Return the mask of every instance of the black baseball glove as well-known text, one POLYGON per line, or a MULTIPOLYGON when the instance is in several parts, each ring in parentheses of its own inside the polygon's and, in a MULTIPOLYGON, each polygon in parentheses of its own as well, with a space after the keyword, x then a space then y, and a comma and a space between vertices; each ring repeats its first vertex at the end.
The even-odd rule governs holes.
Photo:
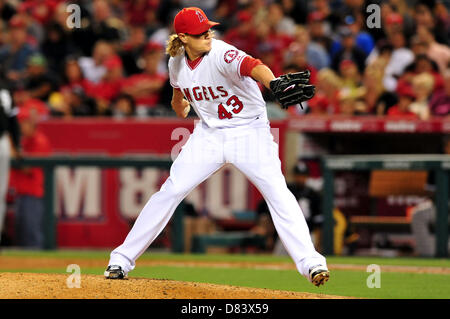
POLYGON ((310 74, 310 70, 299 72, 286 74, 274 79, 270 83, 270 87, 275 97, 281 104, 284 109, 286 109, 292 105, 299 104, 303 108, 301 103, 310 99, 314 96, 315 92, 315 86, 310 84, 309 85, 310 74))

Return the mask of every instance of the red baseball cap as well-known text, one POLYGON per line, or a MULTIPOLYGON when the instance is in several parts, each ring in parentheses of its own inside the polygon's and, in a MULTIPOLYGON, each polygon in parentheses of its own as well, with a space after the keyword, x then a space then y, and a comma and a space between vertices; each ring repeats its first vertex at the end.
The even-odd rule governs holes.
POLYGON ((16 15, 12 17, 9 22, 9 27, 14 28, 24 28, 26 27, 26 23, 24 19, 20 16, 18 15, 16 15))
POLYGON ((19 111, 17 115, 17 118, 20 123, 26 120, 31 119, 31 116, 30 107, 20 107, 19 111))
POLYGON ((204 12, 200 8, 194 7, 183 8, 175 17, 174 20, 174 28, 176 33, 185 33, 189 34, 196 35, 200 34, 208 30, 212 27, 220 23, 209 21, 207 17, 204 12))
POLYGON ((310 23, 312 22, 323 21, 325 17, 320 11, 314 11, 310 13, 309 13, 307 17, 307 21, 310 23))
POLYGON ((396 90, 397 94, 400 98, 400 96, 408 97, 414 100, 416 97, 416 96, 411 86, 405 83, 399 83, 396 90))
POLYGON ((19 111, 17 115, 17 118, 19 122, 30 119, 33 120, 39 120, 47 117, 49 113, 49 112, 48 108, 46 104, 40 100, 36 99, 30 99, 26 101, 26 102, 19 106, 19 111))
POLYGON ((248 22, 252 20, 252 18, 251 14, 247 11, 242 10, 237 13, 237 20, 240 22, 248 22))
POLYGON ((402 15, 396 13, 392 13, 388 15, 386 19, 386 24, 390 24, 388 25, 395 24, 403 24, 403 19, 402 15))
POLYGON ((149 41, 145 47, 144 52, 147 53, 158 51, 160 51, 164 49, 163 45, 160 44, 156 42, 150 41, 150 43, 149 41))
POLYGON ((346 68, 350 66, 355 65, 355 62, 353 60, 347 59, 345 59, 341 61, 339 65, 340 68, 346 68))
POLYGON ((123 66, 122 61, 119 56, 115 55, 113 55, 105 60, 104 65, 108 70, 114 69, 116 68, 120 68, 123 66))

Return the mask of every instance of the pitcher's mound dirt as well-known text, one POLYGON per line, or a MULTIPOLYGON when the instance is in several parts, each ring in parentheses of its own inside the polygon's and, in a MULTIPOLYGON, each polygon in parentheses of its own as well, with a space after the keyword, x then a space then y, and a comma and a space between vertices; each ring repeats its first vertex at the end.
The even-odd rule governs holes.
MULTIPOLYGON (((140 278, 130 278, 126 280, 107 280, 103 276, 93 275, 81 275, 80 288, 68 288, 67 281, 70 275, 57 274, 14 273, 0 273, 0 299, 143 299, 262 299, 332 299, 344 297, 319 294, 292 292, 265 289, 249 288, 221 285, 177 281, 140 278)), ((75 281, 69 279, 69 283, 73 285, 75 281)))

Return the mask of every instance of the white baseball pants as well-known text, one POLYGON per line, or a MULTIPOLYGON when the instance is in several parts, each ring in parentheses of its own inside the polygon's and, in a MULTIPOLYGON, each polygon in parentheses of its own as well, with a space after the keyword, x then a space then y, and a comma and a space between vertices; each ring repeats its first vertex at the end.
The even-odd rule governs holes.
POLYGON ((311 240, 309 230, 300 207, 296 199, 287 187, 286 182, 281 170, 281 162, 278 156, 278 145, 274 141, 268 122, 255 120, 251 126, 217 129, 210 128, 201 122, 197 124, 192 134, 171 167, 169 176, 159 191, 153 194, 140 213, 124 242, 111 253, 109 265, 120 265, 126 273, 134 269, 136 260, 149 246, 165 227, 178 205, 192 190, 227 163, 231 163, 244 174, 258 188, 268 205, 275 227, 282 242, 302 275, 308 278, 310 267, 319 264, 326 266, 325 258, 316 251, 311 240))

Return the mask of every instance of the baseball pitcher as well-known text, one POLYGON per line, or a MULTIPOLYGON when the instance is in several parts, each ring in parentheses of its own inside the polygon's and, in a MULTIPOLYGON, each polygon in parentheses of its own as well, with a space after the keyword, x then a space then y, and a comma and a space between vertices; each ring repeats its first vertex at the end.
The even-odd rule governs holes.
POLYGON ((190 7, 179 11, 174 20, 175 33, 170 37, 166 51, 171 56, 168 63, 170 82, 173 87, 172 107, 178 116, 185 118, 192 107, 200 119, 190 137, 171 167, 170 175, 158 192, 151 196, 122 245, 112 251, 104 277, 112 279, 123 279, 135 266, 135 262, 163 230, 180 202, 197 186, 227 163, 234 165, 258 188, 268 205, 276 229, 283 244, 295 263, 299 272, 315 285, 319 286, 327 281, 329 276, 325 258, 315 250, 302 212, 294 196, 287 187, 278 155, 278 147, 270 131, 265 102, 256 81, 270 89, 284 108, 306 101, 314 96, 314 86, 309 84, 309 72, 289 74, 276 78, 267 66, 233 46, 213 38, 211 27, 218 24, 209 20, 200 8, 190 7))

